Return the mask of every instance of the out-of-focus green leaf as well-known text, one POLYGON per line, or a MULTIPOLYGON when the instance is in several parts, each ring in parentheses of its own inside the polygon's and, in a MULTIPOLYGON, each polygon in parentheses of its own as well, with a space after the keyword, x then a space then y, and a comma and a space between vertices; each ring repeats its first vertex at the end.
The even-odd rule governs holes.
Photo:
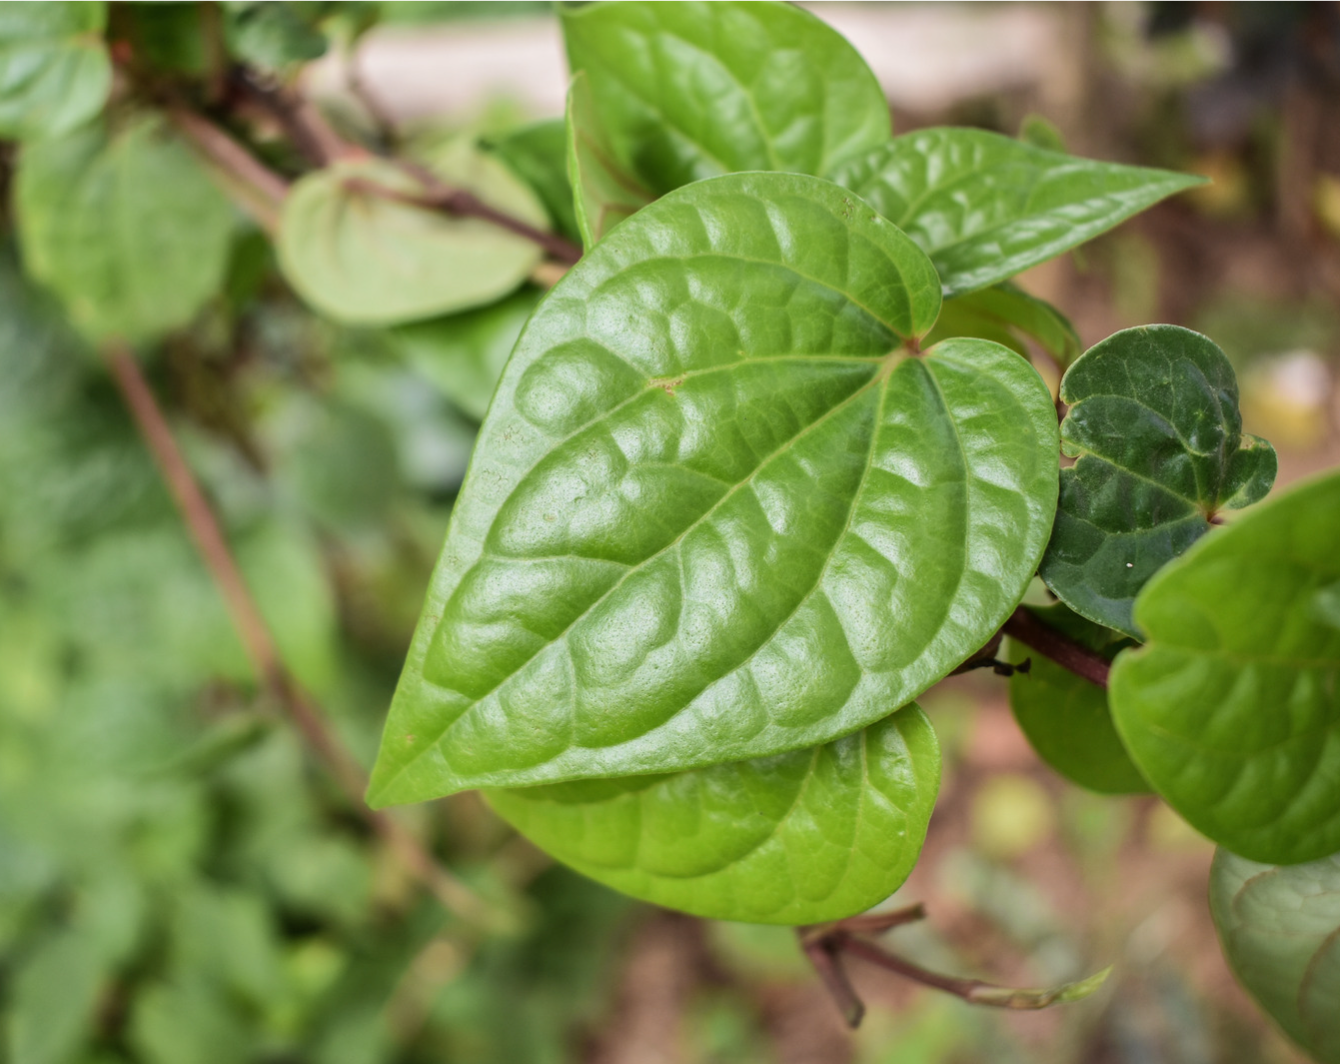
POLYGON ((199 979, 149 985, 136 996, 129 1026, 129 1041, 146 1064, 249 1064, 258 1048, 256 1035, 220 990, 199 979))
MULTIPOLYGON (((1097 792, 1117 794, 1148 792, 1149 788, 1123 746, 1113 724, 1105 690, 1067 670, 1046 657, 1033 652, 1029 672, 1016 672, 1009 681, 1010 706, 1020 727, 1035 750, 1055 770, 1078 785, 1097 792)), ((1087 621, 1062 605, 1032 610, 1040 621, 1110 659, 1130 641, 1113 631, 1087 621)), ((1029 654, 1027 648, 1011 643, 1007 654, 1012 661, 1029 654)))
POLYGON ((1320 1064, 1340 1064, 1340 902, 1340 855, 1286 867, 1256 863, 1221 849, 1216 852, 1210 879, 1210 906, 1223 949, 1235 974, 1266 1012, 1320 1064))
POLYGON ((1024 594, 1054 513, 1057 431, 1051 398, 1035 371, 1010 351, 980 340, 951 340, 913 358, 904 339, 926 334, 939 308, 938 285, 926 259, 902 233, 829 182, 805 176, 761 173, 708 179, 661 198, 612 232, 547 295, 517 345, 486 420, 388 722, 370 794, 376 804, 422 800, 456 790, 683 769, 766 756, 828 741, 883 718, 946 674, 987 641, 1024 594))
POLYGON ((8 1019, 8 1061, 12 1064, 64 1064, 75 1056, 86 1040, 86 1029, 108 974, 107 959, 92 937, 68 930, 49 939, 20 969, 13 984, 8 1019))
POLYGON ((947 300, 935 328, 927 339, 928 345, 948 337, 971 336, 986 338, 1013 348, 1026 357, 1028 349, 1022 341, 1025 337, 1034 340, 1062 367, 1068 366, 1080 354, 1080 342, 1074 327, 1064 315, 1049 303, 1031 296, 1008 281, 947 300))
POLYGON ((434 383, 441 392, 464 412, 477 420, 483 420, 507 359, 540 297, 538 290, 528 286, 500 303, 460 314, 397 327, 391 335, 409 361, 434 383))
POLYGON ((225 41, 231 55, 242 62, 271 72, 284 72, 298 64, 318 58, 326 52, 329 42, 317 24, 320 18, 339 5, 283 0, 226 0, 223 4, 225 41))
MULTIPOLYGON (((541 249, 532 241, 479 218, 459 217, 393 197, 420 198, 425 190, 418 179, 390 162, 372 160, 339 163, 298 180, 285 202, 278 241, 281 268, 300 295, 322 313, 345 323, 384 325, 430 317, 493 302, 520 286, 541 258, 541 249)), ((443 181, 472 192, 489 205, 536 227, 547 227, 547 215, 537 196, 499 161, 482 153, 466 140, 458 140, 433 156, 430 169, 443 181)))
POLYGON ((906 232, 927 252, 941 277, 947 297, 991 286, 1088 240, 1172 194, 1201 183, 1204 179, 1177 173, 1082 159, 1048 151, 990 132, 960 128, 925 129, 898 137, 844 166, 833 179, 857 193, 906 232))
POLYGON ((869 151, 888 139, 891 125, 885 94, 863 59, 846 40, 810 13, 784 3, 728 2, 653 3, 615 2, 562 8, 562 23, 571 69, 588 75, 595 122, 618 154, 617 162, 654 193, 661 194, 695 180, 734 171, 779 170, 826 176, 848 158, 869 151))
POLYGON ((1131 612, 1139 591, 1157 571, 1211 529, 1209 522, 1220 510, 1244 507, 1264 497, 1274 480, 1277 456, 1268 442, 1242 432, 1236 379, 1228 359, 1209 339, 1184 328, 1166 325, 1125 329, 1093 347, 1064 374, 1059 397, 1070 407, 1061 428, 1063 450, 1079 460, 1061 473, 1060 499, 1055 528, 1039 572, 1048 585, 1073 610, 1092 621, 1139 637, 1131 612))
POLYGON ((269 913, 260 897, 242 890, 218 887, 202 881, 193 884, 175 900, 173 931, 174 963, 183 971, 192 971, 217 982, 220 987, 258 1008, 282 995, 284 979, 279 951, 269 913))
POLYGON ((1114 663, 1109 690, 1115 722, 1128 751, 1151 785, 1194 827, 1224 847, 1253 860, 1290 864, 1318 859, 1340 850, 1340 626, 1333 604, 1340 582, 1340 474, 1332 473, 1295 487, 1205 538, 1151 579, 1136 601, 1135 620, 1148 635, 1148 645, 1123 651, 1114 663))
POLYGON ((575 216, 584 246, 590 249, 608 230, 656 198, 632 173, 618 162, 615 150, 603 135, 588 76, 584 71, 577 71, 569 90, 566 115, 568 177, 574 194, 575 216))
POLYGON ((491 805, 539 846, 586 875, 634 897, 710 918, 764 923, 807 924, 843 918, 877 905, 901 885, 916 862, 939 787, 939 751, 932 729, 915 704, 859 733, 818 748, 665 776, 635 776, 485 792, 491 805))
POLYGON ((187 324, 222 286, 233 225, 232 209, 187 150, 158 119, 139 116, 113 135, 96 126, 63 138, 26 144, 19 158, 15 196, 24 262, 31 275, 60 294, 75 324, 93 340, 118 339, 133 343, 148 342, 187 324))
POLYGON ((110 90, 113 71, 102 36, 106 21, 106 3, 43 2, 39 3, 11 3, 0 6, 0 138, 24 140, 63 136, 101 111, 110 90))
POLYGON ((539 196, 549 214, 555 228, 570 240, 581 240, 575 214, 572 187, 568 176, 567 157, 568 143, 565 120, 553 119, 534 123, 512 132, 491 145, 490 150, 497 156, 539 196))

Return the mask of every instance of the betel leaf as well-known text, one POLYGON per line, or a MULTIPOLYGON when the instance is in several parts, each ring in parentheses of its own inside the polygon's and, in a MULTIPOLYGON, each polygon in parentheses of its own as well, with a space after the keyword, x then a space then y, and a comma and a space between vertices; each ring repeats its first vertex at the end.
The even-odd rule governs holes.
MULTIPOLYGON (((1005 656, 1011 663, 1026 656, 1032 661, 1027 672, 1016 671, 1009 680, 1009 703, 1018 724, 1039 756, 1061 775, 1080 786, 1099 793, 1120 794, 1147 792, 1149 787, 1122 744, 1113 724, 1105 690, 1039 654, 1029 652, 1027 648, 1008 642, 1005 656)), ((1110 659, 1130 642, 1120 634, 1088 621, 1060 605, 1031 609, 1039 621, 1110 659)))
POLYGON ((1328 608, 1340 586, 1340 474, 1333 473, 1294 488, 1205 538, 1151 579, 1137 600, 1134 618, 1149 638, 1146 647, 1123 651, 1114 664, 1109 690, 1115 722, 1129 752, 1149 782, 1193 826, 1224 847, 1250 859, 1285 864, 1310 861, 1340 850, 1340 626, 1328 608))
POLYGON ((858 733, 815 748, 673 774, 633 776, 485 792, 492 807, 540 847, 587 876, 637 898, 709 918, 764 923, 803 924, 838 919, 860 912, 887 898, 907 878, 920 850, 938 789, 940 753, 929 721, 915 704, 858 733))
POLYGON ((952 340, 916 358, 910 353, 939 311, 938 282, 925 256, 895 227, 827 181, 798 175, 740 173, 693 184, 649 205, 604 238, 545 298, 518 341, 484 423, 386 729, 369 796, 377 805, 422 800, 457 790, 700 767, 824 743, 888 716, 983 645, 1023 594, 1055 512, 1057 429, 1051 400, 1037 373, 1014 353, 984 340, 952 340))
POLYGON ((1080 354, 1080 342, 1073 325, 1059 310, 1047 302, 1030 295, 1008 281, 998 285, 952 298, 945 302, 939 319, 927 342, 932 343, 949 336, 977 336, 994 340, 1027 356, 1026 338, 1033 340, 1064 369, 1080 354))
POLYGON ((533 123, 516 130, 490 144, 488 149, 500 159, 537 194, 548 212, 556 229, 571 239, 580 239, 574 208, 572 187, 568 175, 566 122, 562 119, 552 119, 533 123))
POLYGON ((980 129, 933 128, 899 136, 843 167, 833 179, 859 194, 912 237, 930 255, 949 297, 992 285, 1087 241, 1171 194, 1204 182, 1201 178, 1172 172, 1088 160, 1046 150, 980 129))
POLYGON ((16 181, 16 207, 26 271, 60 295, 76 325, 93 339, 117 338, 130 342, 148 341, 186 325, 222 286, 234 224, 232 209, 189 152, 158 119, 140 116, 113 134, 93 126, 60 139, 30 142, 21 150, 16 181))
POLYGON ((1237 382, 1227 357, 1209 339, 1184 328, 1165 325, 1125 329, 1091 348, 1064 374, 1059 397, 1070 406, 1061 428, 1062 448, 1078 462, 1062 472, 1057 522, 1040 570, 1041 577, 1068 606, 1089 619, 1139 638, 1132 612, 1135 597, 1152 575, 1206 533, 1218 511, 1250 505, 1266 495, 1274 479, 1277 457, 1268 442, 1241 432, 1237 382))
POLYGON ((827 175, 848 158, 873 149, 890 137, 891 120, 883 91, 865 62, 847 41, 812 14, 783 3, 723 2, 660 3, 611 2, 562 9, 562 23, 571 69, 588 75, 597 124, 619 152, 618 162, 657 195, 698 179, 734 171, 775 170, 827 175))
POLYGON ((1340 854, 1308 863, 1282 867, 1254 862, 1219 849, 1212 865, 1210 884, 1211 911, 1225 953, 1236 976, 1271 1017, 1321 1064, 1340 1064, 1340 920, 1340 854))
POLYGON ((583 244, 587 248, 593 246, 608 230, 656 198, 635 176, 617 161, 615 152, 602 133, 587 75, 580 71, 574 76, 569 92, 566 117, 568 171, 573 193, 575 215, 583 244))
MULTIPOLYGON (((543 255, 537 243, 481 218, 456 216, 412 201, 427 192, 418 177, 393 163, 372 159, 340 162, 298 180, 285 202, 277 241, 282 272, 304 300, 329 317, 350 324, 384 325, 425 318, 494 302, 520 286, 543 255)), ((534 193, 501 163, 477 150, 468 140, 458 139, 432 157, 429 168, 439 179, 475 194, 490 206, 540 229, 548 225, 546 212, 534 193)))
POLYGON ((0 138, 29 139, 63 136, 101 111, 111 87, 112 67, 102 35, 106 22, 106 3, 48 2, 0 5, 0 138))
POLYGON ((468 415, 478 420, 483 419, 507 359, 540 296, 536 288, 529 286, 495 304, 454 315, 398 326, 391 333, 393 341, 409 361, 434 383, 442 393, 468 415))

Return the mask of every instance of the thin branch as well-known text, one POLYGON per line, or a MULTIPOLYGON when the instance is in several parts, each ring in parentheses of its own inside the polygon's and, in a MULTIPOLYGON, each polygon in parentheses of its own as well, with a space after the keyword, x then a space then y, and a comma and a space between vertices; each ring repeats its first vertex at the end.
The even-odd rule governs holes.
POLYGON ((1062 667, 1098 686, 1107 688, 1110 669, 1110 663, 1101 655, 1042 622, 1028 609, 1021 606, 1007 620, 1002 629, 1005 634, 1055 662, 1062 667))
POLYGON ((368 153, 340 137, 320 113, 309 101, 276 82, 266 79, 243 67, 234 67, 230 81, 274 117, 297 149, 311 164, 320 167, 341 159, 366 157, 368 153))
POLYGON ((273 234, 277 230, 283 202, 288 192, 287 182, 279 175, 262 164, 245 148, 220 128, 199 114, 175 105, 166 110, 170 121, 196 148, 234 200, 268 232, 273 234))
POLYGON ((111 344, 102 349, 103 357, 181 513, 191 535, 222 597, 260 684, 283 706, 316 754, 328 768, 341 790, 393 853, 450 910, 467 919, 490 924, 501 916, 464 884, 439 865, 413 834, 388 815, 369 810, 363 800, 366 780, 359 764, 325 723, 322 713, 288 672, 262 614, 250 592, 216 518, 187 463, 156 400, 131 352, 122 344, 111 344))

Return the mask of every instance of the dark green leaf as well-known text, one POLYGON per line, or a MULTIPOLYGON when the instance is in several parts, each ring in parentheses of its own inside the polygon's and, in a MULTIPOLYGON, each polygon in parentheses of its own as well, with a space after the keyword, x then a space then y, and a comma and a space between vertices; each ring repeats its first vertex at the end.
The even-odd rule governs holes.
POLYGON ((889 137, 890 119, 883 91, 862 58, 848 42, 813 15, 784 3, 660 3, 612 2, 562 9, 563 28, 572 71, 588 75, 598 124, 619 154, 617 161, 657 195, 698 179, 733 171, 776 170, 827 175, 848 158, 873 149, 889 137))
POLYGON ((1009 281, 946 300, 939 320, 928 339, 928 344, 952 336, 977 336, 1001 343, 1027 356, 1026 338, 1034 340, 1064 369, 1080 354, 1080 342, 1074 327, 1062 313, 1050 304, 1028 294, 1009 281))
POLYGON ((938 128, 902 135, 845 166, 833 179, 856 192, 911 236, 931 256, 949 297, 992 285, 1089 240, 1173 193, 1204 182, 1201 178, 1170 172, 1087 160, 1040 149, 1000 135, 979 130, 938 128))
POLYGON ((61 139, 26 144, 21 154, 16 182, 16 202, 24 262, 30 274, 60 294, 73 320, 90 338, 145 342, 186 325, 222 286, 233 226, 233 211, 186 148, 157 119, 140 116, 110 138, 101 128, 90 128, 61 139))
POLYGON ((983 340, 952 340, 914 358, 906 341, 927 333, 939 308, 938 284, 925 256, 894 227, 828 182, 797 175, 747 174, 699 182, 651 204, 610 234, 550 292, 523 333, 490 407, 391 714, 370 793, 377 805, 420 800, 468 787, 521 785, 740 761, 822 743, 883 718, 958 665, 989 638, 1023 594, 1055 512, 1057 419, 1038 374, 1012 352, 983 340))
POLYGON ((112 69, 102 35, 106 21, 105 3, 44 2, 40 3, 11 3, 0 6, 0 138, 31 139, 62 136, 96 115, 103 107, 111 87, 112 69))
POLYGON ((581 240, 574 211, 573 193, 567 170, 567 134, 565 120, 556 119, 533 123, 511 133, 490 146, 490 150, 499 158, 539 196, 557 230, 570 239, 581 240))
POLYGON ((1268 442, 1241 432, 1237 384, 1231 363, 1210 340, 1189 330, 1167 325, 1125 329, 1092 348, 1065 373, 1060 396, 1070 408, 1060 430, 1065 454, 1079 457, 1074 467, 1062 471, 1057 522, 1039 573, 1055 593, 1075 611, 1096 622, 1139 637, 1131 612, 1137 594, 1150 577, 1204 534, 1218 511, 1245 506, 1262 499, 1274 481, 1276 456, 1268 442))
POLYGON ((1340 850, 1340 630, 1327 608, 1340 584, 1340 474, 1333 473, 1297 487, 1208 536, 1154 577, 1136 600, 1135 619, 1148 636, 1148 646, 1122 652, 1113 669, 1109 691, 1116 725, 1132 758, 1155 789, 1196 828, 1226 848, 1251 859, 1286 864, 1313 860, 1340 850))
POLYGON ((271 72, 283 72, 297 64, 318 58, 326 52, 328 45, 327 37, 318 27, 319 19, 330 5, 319 3, 297 3, 284 0, 229 0, 223 4, 225 38, 230 55, 242 62, 271 72))
MULTIPOLYGON (((1006 658, 1013 663, 1027 656, 1032 660, 1028 673, 1016 672, 1010 679, 1010 704, 1016 720, 1035 750, 1052 768, 1079 786, 1101 793, 1121 794, 1147 792, 1150 788, 1129 757, 1114 727, 1105 690, 1025 647, 1010 643, 1006 658)), ((1129 642, 1118 633, 1085 620, 1062 605, 1032 609, 1040 621, 1110 659, 1129 642)))
POLYGON ((1307 1050, 1319 1064, 1340 1064, 1340 921, 1340 856, 1330 856, 1310 863, 1285 867, 1261 864, 1218 850, 1211 871, 1210 893, 1211 909, 1225 954, 1240 981, 1286 1033, 1307 1050))
POLYGON ((570 182, 574 192, 575 215, 584 247, 590 248, 610 229, 654 199, 655 195, 617 161, 615 150, 602 134, 587 73, 579 71, 573 79, 569 92, 566 117, 568 164, 570 182))
MULTIPOLYGON (((351 324, 395 324, 495 302, 521 285, 543 254, 536 243, 482 219, 457 216, 387 197, 380 189, 408 198, 424 194, 419 180, 390 162, 370 160, 340 163, 308 175, 295 184, 285 202, 278 241, 280 264, 287 278, 307 302, 334 319, 351 324)), ((548 224, 544 208, 534 194, 499 161, 479 152, 467 140, 457 140, 435 156, 430 167, 439 178, 474 193, 491 206, 541 229, 548 224)))
POLYGON ((803 924, 839 919, 867 909, 891 895, 910 873, 921 847, 939 784, 939 753, 933 731, 921 710, 913 705, 859 733, 816 748, 669 775, 645 775, 488 792, 489 803, 535 843, 584 874, 634 897, 710 918, 766 923, 803 924))
POLYGON ((528 286, 500 303, 460 314, 397 327, 391 335, 406 357, 464 412, 477 420, 483 419, 505 364, 525 324, 539 299, 539 291, 528 286))

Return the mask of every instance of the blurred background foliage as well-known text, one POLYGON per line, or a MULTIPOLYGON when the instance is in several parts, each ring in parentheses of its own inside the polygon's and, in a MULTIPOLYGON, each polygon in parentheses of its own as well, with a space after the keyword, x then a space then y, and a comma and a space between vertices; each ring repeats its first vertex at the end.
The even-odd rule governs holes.
MULTIPOLYGON (((1040 766, 1010 720, 1001 681, 956 677, 925 698, 946 749, 946 782, 921 865, 896 899, 929 903, 931 924, 897 932, 902 951, 932 967, 1040 986, 1116 961, 1117 975, 1095 999, 1047 1014, 996 1015, 858 971, 872 1014, 848 1037, 784 929, 705 923, 635 905, 549 862, 466 794, 408 811, 407 823, 456 873, 510 914, 507 927, 487 931, 450 915, 415 883, 333 785, 253 677, 225 610, 114 387, 55 301, 23 277, 9 236, 0 247, 0 1002, 7 1064, 242 1064, 246 1062, 544 1064, 570 1062, 949 1064, 957 1061, 1205 1064, 1299 1060, 1232 983, 1217 950, 1202 893, 1211 847, 1153 800, 1088 796, 1040 766)), ((1243 382, 1247 427, 1280 445, 1281 483, 1340 460, 1336 386, 1340 348, 1340 25, 1335 4, 862 4, 853 43, 872 56, 941 19, 944 63, 972 64, 972 25, 1011 18, 1046 43, 991 85, 951 86, 937 101, 893 98, 900 130, 947 121, 1060 140, 1077 153, 1201 172, 1216 181, 1023 278, 1024 286, 1068 311, 1087 345, 1127 324, 1167 320, 1207 331, 1232 357, 1243 382)), ((368 764, 495 372, 541 289, 531 285, 498 306, 385 331, 342 328, 310 314, 280 281, 269 243, 239 214, 231 224, 226 286, 195 321, 150 351, 144 365, 292 669, 368 764)), ((254 64, 320 86, 332 51, 359 70, 351 42, 386 55, 431 41, 488 40, 506 67, 508 42, 553 32, 545 3, 233 4, 229 46, 254 64)), ((405 138, 463 131, 492 145, 526 179, 511 133, 539 115, 524 92, 482 91, 468 108, 432 118, 396 116, 393 86, 378 111, 363 88, 323 99, 334 120, 405 138)), ((114 6, 112 27, 164 62, 198 70, 193 3, 114 6)), ((855 5, 812 5, 841 28, 855 5)), ((276 140, 269 161, 283 172, 296 166, 276 140)), ((0 147, 0 179, 9 185, 14 152, 0 147)))

